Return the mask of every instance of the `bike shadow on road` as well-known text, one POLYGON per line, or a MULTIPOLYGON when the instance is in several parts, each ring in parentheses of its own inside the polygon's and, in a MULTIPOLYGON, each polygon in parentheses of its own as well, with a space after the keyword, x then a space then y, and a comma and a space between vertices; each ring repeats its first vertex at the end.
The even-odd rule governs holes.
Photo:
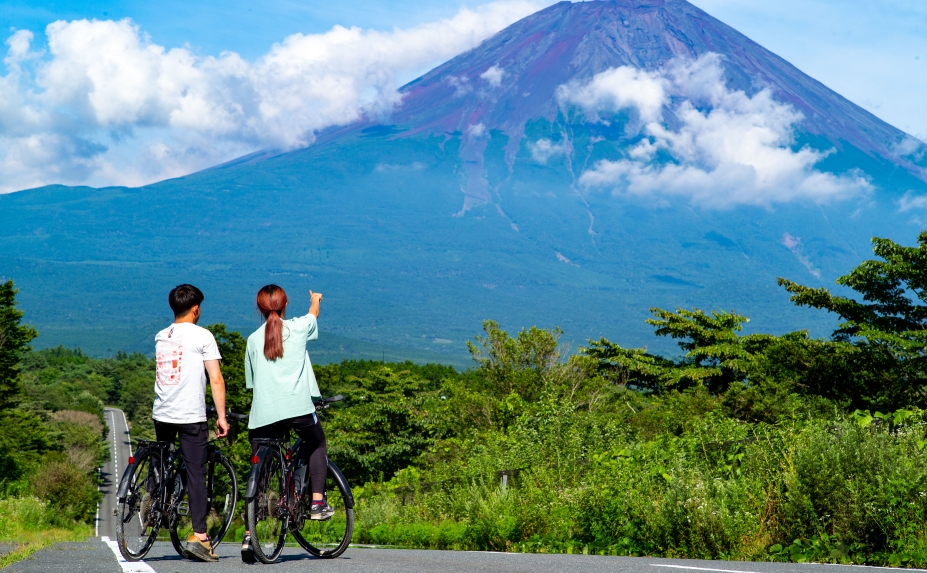
MULTIPOLYGON (((147 555, 143 561, 153 563, 174 563, 181 562, 198 563, 198 561, 187 559, 175 553, 156 556, 147 555)), ((303 552, 283 553, 276 563, 282 563, 302 561, 325 561, 328 559, 322 559, 303 552)), ((237 552, 233 555, 228 555, 223 549, 226 544, 222 544, 217 550, 221 561, 241 560, 237 552)), ((350 560, 351 557, 340 556, 334 560, 350 560)))

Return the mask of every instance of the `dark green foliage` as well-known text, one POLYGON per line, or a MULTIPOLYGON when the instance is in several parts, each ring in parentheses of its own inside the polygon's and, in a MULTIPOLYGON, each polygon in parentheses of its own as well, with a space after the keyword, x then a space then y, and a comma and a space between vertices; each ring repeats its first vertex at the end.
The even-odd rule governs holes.
POLYGON ((37 414, 17 409, 10 409, 0 413, 0 426, 3 430, 0 434, 0 475, 4 476, 0 488, 17 490, 21 487, 17 482, 38 466, 42 456, 56 447, 41 417, 37 414))
POLYGON ((476 344, 468 340, 468 347, 473 358, 477 364, 484 391, 494 398, 499 399, 514 394, 529 402, 542 394, 544 375, 555 366, 559 357, 558 348, 558 340, 562 333, 559 328, 552 331, 548 331, 533 327, 527 330, 521 330, 515 338, 510 337, 495 321, 488 320, 482 324, 486 335, 476 337, 476 344))
POLYGON ((686 353, 681 360, 673 361, 646 353, 645 349, 625 349, 604 339, 590 342, 590 348, 583 351, 589 356, 599 361, 602 369, 618 382, 633 387, 654 391, 689 388, 694 385, 703 385, 714 393, 725 392, 733 382, 742 382, 747 376, 746 368, 755 351, 771 338, 761 335, 744 339, 737 335, 748 318, 734 313, 716 311, 709 315, 700 310, 677 309, 673 312, 653 307, 650 312, 657 317, 646 321, 656 327, 656 334, 679 340, 678 345, 686 353))
POLYGON ((96 370, 97 363, 79 352, 60 348, 37 352, 31 352, 28 344, 38 333, 30 327, 19 325, 24 313, 17 310, 12 280, 0 284, 0 429, 0 494, 35 495, 49 503, 61 523, 88 522, 93 518, 99 496, 96 470, 108 457, 102 421, 103 401, 114 395, 113 378, 96 370))
POLYGON ((923 405, 927 399, 927 303, 927 241, 927 232, 920 232, 917 247, 901 246, 888 239, 873 238, 874 253, 883 260, 868 260, 837 280, 837 284, 854 290, 863 300, 834 295, 824 288, 811 288, 780 278, 778 283, 792 294, 791 300, 799 305, 822 309, 837 314, 843 321, 833 333, 834 341, 852 344, 855 350, 852 360, 850 383, 856 387, 847 391, 855 405, 893 409, 909 404, 923 405))
POLYGON ((89 522, 94 518, 96 507, 101 495, 94 480, 77 466, 65 460, 53 460, 46 464, 43 464, 31 478, 32 490, 40 498, 46 501, 67 519, 89 522))
MULTIPOLYGON (((221 369, 226 388, 227 409, 239 413, 248 413, 251 401, 251 391, 246 389, 245 384, 244 363, 247 340, 242 334, 236 331, 229 331, 224 324, 214 324, 206 327, 215 337, 222 358, 221 363, 221 369)), ((211 403, 211 392, 208 386, 206 391, 210 394, 207 398, 207 403, 211 403)))
POLYGON ((38 335, 35 329, 20 324, 24 313, 17 309, 15 299, 17 291, 12 280, 0 283, 0 409, 10 408, 17 400, 20 382, 20 362, 22 353, 29 349, 29 342, 38 335))
POLYGON ((394 369, 395 365, 378 365, 359 375, 351 375, 344 381, 354 385, 345 394, 350 401, 350 406, 332 412, 325 423, 330 455, 346 474, 358 483, 391 477, 395 472, 409 465, 433 442, 439 430, 431 414, 437 399, 437 383, 420 377, 408 370, 394 369))

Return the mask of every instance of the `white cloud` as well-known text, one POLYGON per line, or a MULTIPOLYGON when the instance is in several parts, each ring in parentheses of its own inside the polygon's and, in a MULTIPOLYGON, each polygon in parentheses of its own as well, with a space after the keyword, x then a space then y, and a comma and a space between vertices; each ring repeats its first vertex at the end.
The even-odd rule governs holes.
POLYGON ((556 94, 559 102, 563 105, 573 104, 582 109, 588 114, 593 115, 600 111, 615 112, 627 109, 637 109, 642 121, 655 121, 660 118, 662 107, 666 98, 667 80, 656 72, 648 72, 627 66, 610 69, 595 75, 592 80, 584 84, 574 81, 558 87, 556 94))
POLYGON ((641 129, 642 141, 630 150, 628 158, 615 161, 602 160, 582 175, 579 181, 588 187, 607 187, 633 195, 657 194, 683 196, 702 206, 720 208, 743 204, 765 205, 796 200, 826 201, 842 199, 868 191, 871 187, 866 178, 857 173, 835 175, 814 170, 814 165, 829 154, 806 147, 796 151, 791 149, 793 127, 803 117, 790 106, 776 102, 767 89, 752 96, 726 88, 719 56, 711 54, 694 61, 674 60, 659 74, 642 75, 633 69, 617 68, 598 75, 586 85, 564 88, 571 96, 563 100, 578 104, 589 113, 635 107, 642 119, 651 118, 641 129), (670 130, 661 120, 664 110, 672 111, 678 127, 670 130), (632 86, 645 86, 642 90, 647 96, 630 94, 628 87, 632 86))
POLYGON ((474 139, 482 137, 486 133, 486 129, 483 123, 471 124, 467 129, 467 133, 470 137, 474 139))
POLYGON ((909 191, 898 200, 899 210, 900 212, 904 212, 912 210, 927 210, 927 195, 917 195, 910 191, 909 191))
POLYGON ((479 77, 489 83, 491 87, 495 88, 500 87, 505 73, 504 69, 496 65, 494 65, 481 74, 479 77))
POLYGON ((502 0, 474 9, 461 9, 454 17, 409 28, 385 32, 337 26, 323 34, 295 34, 274 45, 267 54, 250 63, 231 51, 216 57, 200 57, 184 47, 169 49, 154 43, 131 21, 57 21, 46 27, 47 49, 31 52, 32 32, 19 30, 6 40, 6 76, 0 76, 0 164, 4 173, 0 193, 49 183, 142 184, 200 169, 262 147, 294 148, 311 143, 314 131, 357 120, 362 106, 370 113, 386 115, 400 102, 399 85, 435 64, 475 46, 500 29, 542 7, 536 0, 502 0))
POLYGON ((550 158, 564 153, 564 146, 561 144, 553 144, 551 140, 545 138, 539 140, 536 142, 529 142, 528 146, 534 161, 545 165, 550 158))

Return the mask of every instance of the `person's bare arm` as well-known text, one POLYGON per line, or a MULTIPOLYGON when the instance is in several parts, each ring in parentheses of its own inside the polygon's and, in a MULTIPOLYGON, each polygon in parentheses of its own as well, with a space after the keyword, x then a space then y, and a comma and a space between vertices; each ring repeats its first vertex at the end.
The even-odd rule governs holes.
POLYGON ((226 388, 218 360, 206 360, 204 363, 210 382, 213 399, 218 415, 216 424, 217 428, 216 437, 225 437, 228 433, 229 426, 226 417, 226 388))
POLYGON ((310 290, 309 292, 311 301, 311 304, 308 312, 317 318, 319 317, 320 311, 320 303, 323 298, 322 293, 316 293, 310 290))

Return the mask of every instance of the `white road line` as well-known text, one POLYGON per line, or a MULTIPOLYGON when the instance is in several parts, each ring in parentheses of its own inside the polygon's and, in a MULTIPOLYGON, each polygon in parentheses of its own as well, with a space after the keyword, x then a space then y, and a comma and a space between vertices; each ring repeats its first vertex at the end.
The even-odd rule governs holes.
POLYGON ((130 444, 131 442, 131 437, 128 426, 126 417, 124 411, 120 410, 122 414, 124 421, 124 425, 127 438, 130 444))
POLYGON ((729 573, 762 573, 755 571, 744 571, 725 569, 708 568, 689 566, 662 564, 650 564, 650 566, 691 570, 707 571, 729 573))
POLYGON ((113 552, 121 568, 124 573, 155 573, 154 569, 142 561, 136 562, 130 562, 124 559, 120 552, 116 541, 112 541, 107 537, 105 536, 101 538, 103 542, 107 544, 113 552))

